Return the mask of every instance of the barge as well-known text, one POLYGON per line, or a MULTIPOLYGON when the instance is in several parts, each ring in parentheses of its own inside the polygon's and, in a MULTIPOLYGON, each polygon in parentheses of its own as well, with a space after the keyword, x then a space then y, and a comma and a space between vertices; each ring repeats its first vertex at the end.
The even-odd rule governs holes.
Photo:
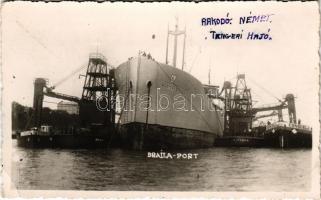
POLYGON ((61 130, 57 132, 53 130, 52 126, 42 125, 40 128, 34 127, 29 130, 21 132, 17 134, 17 138, 18 146, 22 147, 31 148, 104 148, 108 147, 108 145, 110 138, 103 135, 99 135, 91 133, 89 129, 82 129, 65 131, 61 130))
POLYGON ((264 133, 265 146, 271 147, 286 148, 312 148, 312 128, 306 125, 297 124, 291 123, 282 123, 278 122, 280 123, 276 123, 268 125, 267 124, 266 130, 264 133))

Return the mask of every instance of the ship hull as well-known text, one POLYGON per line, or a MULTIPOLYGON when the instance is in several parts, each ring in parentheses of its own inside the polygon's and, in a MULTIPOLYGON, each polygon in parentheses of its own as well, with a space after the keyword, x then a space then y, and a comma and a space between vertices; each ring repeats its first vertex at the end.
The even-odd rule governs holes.
POLYGON ((126 148, 133 149, 147 149, 156 150, 163 149, 161 150, 172 149, 187 149, 204 148, 208 148, 213 146, 215 140, 215 136, 214 134, 202 131, 180 128, 149 124, 148 125, 141 123, 129 123, 122 126, 121 136, 122 146, 126 148))
POLYGON ((214 146, 221 147, 254 147, 277 148, 312 148, 312 130, 296 128, 294 132, 293 127, 275 126, 274 129, 270 128, 267 130, 261 129, 258 136, 242 136, 241 134, 237 136, 226 136, 218 138, 215 141, 214 146))
POLYGON ((278 130, 275 132, 267 131, 264 136, 265 146, 271 147, 282 148, 312 148, 312 135, 311 133, 307 133, 303 131, 298 130, 298 131, 295 135, 292 131, 286 130, 278 130))
POLYGON ((217 138, 215 141, 214 146, 217 147, 264 147, 265 145, 265 143, 264 138, 260 137, 239 136, 227 136, 225 137, 217 138))

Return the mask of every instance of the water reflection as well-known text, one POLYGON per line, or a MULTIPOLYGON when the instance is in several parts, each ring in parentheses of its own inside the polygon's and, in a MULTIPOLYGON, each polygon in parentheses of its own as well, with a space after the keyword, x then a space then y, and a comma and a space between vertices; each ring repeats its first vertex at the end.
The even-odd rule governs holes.
POLYGON ((23 189, 47 189, 70 190, 145 190, 216 191, 309 191, 311 184, 311 150, 252 149, 248 148, 219 148, 192 150, 188 152, 199 154, 198 159, 189 160, 165 159, 157 159, 147 158, 147 151, 133 151, 117 149, 81 150, 49 149, 23 149, 15 146, 13 168, 13 176, 16 187, 23 189))

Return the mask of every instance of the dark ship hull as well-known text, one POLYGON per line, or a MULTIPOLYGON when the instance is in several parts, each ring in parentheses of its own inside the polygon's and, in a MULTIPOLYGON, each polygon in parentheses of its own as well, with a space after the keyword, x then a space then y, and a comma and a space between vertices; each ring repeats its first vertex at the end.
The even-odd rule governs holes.
POLYGON ((270 147, 287 148, 312 148, 312 129, 308 127, 301 125, 295 124, 291 124, 287 126, 273 125, 267 126, 267 129, 264 134, 265 145, 270 147))
POLYGON ((227 136, 225 137, 217 138, 214 144, 214 146, 219 147, 265 147, 265 141, 263 137, 242 136, 227 136))
POLYGON ((181 128, 169 127, 151 124, 147 126, 142 123, 129 123, 122 126, 122 130, 120 135, 123 147, 127 148, 140 149, 176 149, 184 149, 203 148, 212 147, 215 140, 215 136, 211 133, 206 132, 197 130, 192 130, 181 128))
POLYGON ((40 128, 34 128, 30 130, 21 132, 17 134, 17 144, 19 147, 34 148, 107 148, 116 143, 117 137, 112 138, 113 132, 109 129, 101 129, 97 130, 97 129, 92 130, 86 129, 79 129, 71 131, 61 130, 55 130, 47 129, 44 131, 45 126, 41 126, 40 128), (113 143, 111 140, 114 139, 113 143))
POLYGON ((242 135, 227 136, 221 137, 216 139, 214 146, 219 147, 255 147, 278 148, 312 148, 312 129, 307 126, 296 124, 284 124, 286 123, 281 124, 275 123, 276 124, 271 124, 264 127, 259 127, 257 130, 256 135, 246 135, 248 136, 242 135))

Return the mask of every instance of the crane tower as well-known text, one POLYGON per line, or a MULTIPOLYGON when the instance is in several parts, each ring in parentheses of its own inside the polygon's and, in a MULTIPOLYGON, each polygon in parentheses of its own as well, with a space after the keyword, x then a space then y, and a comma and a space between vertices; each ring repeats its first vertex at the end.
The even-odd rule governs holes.
POLYGON ((83 125, 87 124, 92 124, 113 125, 115 118, 114 119, 115 106, 115 96, 114 69, 107 62, 104 56, 98 53, 90 54, 83 90, 82 95, 80 103, 80 114, 83 125))

